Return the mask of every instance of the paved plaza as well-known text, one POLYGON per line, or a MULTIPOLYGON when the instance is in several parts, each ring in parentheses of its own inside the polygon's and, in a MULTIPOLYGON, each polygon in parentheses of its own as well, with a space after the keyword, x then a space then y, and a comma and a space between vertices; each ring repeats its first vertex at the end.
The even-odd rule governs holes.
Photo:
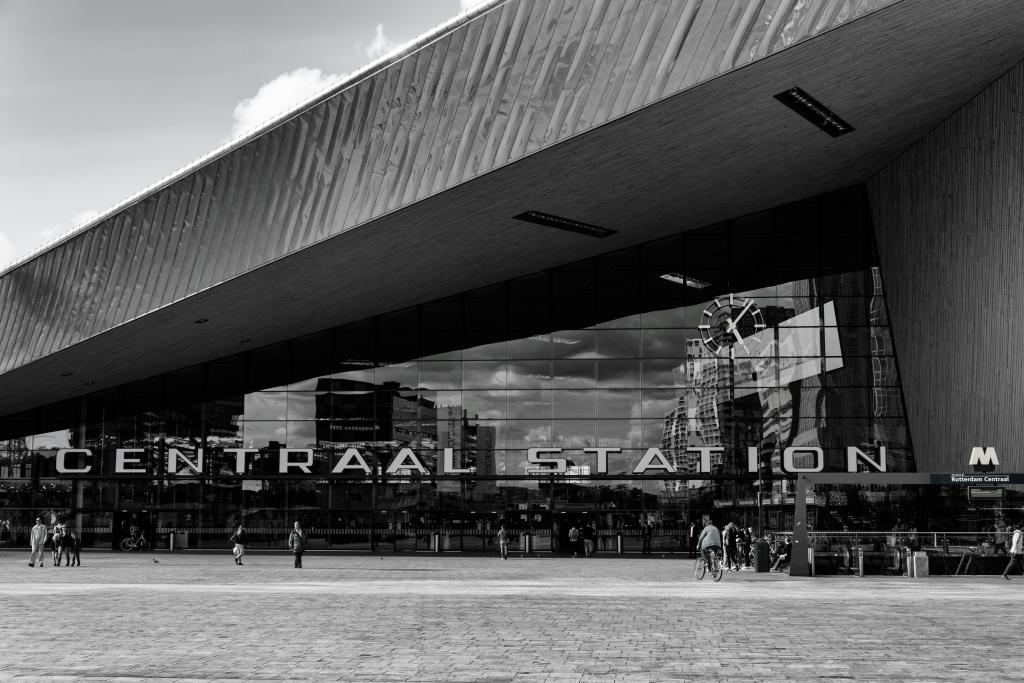
POLYGON ((998 577, 874 578, 791 578, 783 574, 727 573, 721 583, 694 580, 691 560, 676 558, 520 558, 417 554, 344 556, 308 554, 301 570, 284 554, 250 554, 244 567, 235 566, 229 554, 116 554, 106 551, 85 551, 80 568, 29 568, 27 552, 0 552, 0 679, 75 679, 449 681, 886 680, 955 681, 1024 679, 1021 637, 1024 579, 1005 582, 998 577))

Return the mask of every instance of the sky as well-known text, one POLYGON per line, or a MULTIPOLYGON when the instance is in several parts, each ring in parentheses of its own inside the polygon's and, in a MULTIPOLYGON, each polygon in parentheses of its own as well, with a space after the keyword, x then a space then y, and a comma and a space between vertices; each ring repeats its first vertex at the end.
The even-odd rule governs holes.
POLYGON ((0 0, 0 268, 30 253, 304 99, 322 91, 356 70, 478 4, 478 0, 223 0, 0 0))

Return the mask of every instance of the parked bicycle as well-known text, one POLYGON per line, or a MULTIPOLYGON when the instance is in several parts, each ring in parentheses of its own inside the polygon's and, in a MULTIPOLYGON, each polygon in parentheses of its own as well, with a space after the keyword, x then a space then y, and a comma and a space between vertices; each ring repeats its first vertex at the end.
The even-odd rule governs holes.
POLYGON ((723 558, 720 550, 714 550, 710 553, 712 556, 710 565, 702 552, 696 563, 694 569, 695 576, 698 580, 702 580, 707 572, 710 570, 711 576, 715 582, 720 581, 724 573, 723 563, 722 565, 723 558))
POLYGON ((121 550, 126 552, 133 551, 145 551, 150 549, 150 544, 141 532, 134 536, 128 536, 122 539, 120 546, 121 550))

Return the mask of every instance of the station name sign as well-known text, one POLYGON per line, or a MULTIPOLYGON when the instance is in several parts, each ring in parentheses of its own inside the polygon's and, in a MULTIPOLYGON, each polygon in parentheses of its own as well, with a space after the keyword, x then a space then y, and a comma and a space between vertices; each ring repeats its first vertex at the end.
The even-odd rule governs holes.
MULTIPOLYGON (((666 455, 659 447, 647 448, 638 461, 627 467, 628 475, 713 473, 712 463, 724 453, 725 447, 691 447, 666 455)), ((586 471, 601 475, 609 473, 609 456, 621 454, 622 448, 591 447, 573 451, 572 466, 563 448, 531 448, 526 451, 526 475, 581 475, 578 452, 591 459, 595 466, 586 471)), ((146 449, 120 448, 114 452, 114 474, 205 475, 208 461, 202 447, 187 454, 176 448, 167 448, 165 472, 150 472, 143 460, 147 453, 146 449)), ((471 475, 477 470, 456 466, 454 448, 443 448, 434 473, 429 470, 422 457, 410 447, 400 449, 382 473, 390 475, 471 475)), ((784 448, 780 465, 784 473, 794 474, 822 472, 825 466, 824 452, 821 447, 806 446, 784 448)), ((314 450, 307 448, 282 448, 277 453, 278 474, 303 474, 313 476, 314 450)), ((93 452, 89 449, 64 448, 56 452, 56 469, 59 474, 86 475, 93 473, 93 452), (75 464, 68 464, 72 456, 75 464)), ((887 472, 886 449, 878 446, 876 455, 871 455, 856 447, 847 447, 846 466, 849 472, 862 471, 862 467, 879 472, 887 472)), ((343 451, 331 470, 330 474, 362 473, 369 475, 374 472, 363 453, 353 446, 343 451)), ((225 448, 218 451, 235 459, 235 473, 241 475, 247 471, 246 463, 261 450, 249 448, 225 448)), ((747 448, 747 473, 757 474, 762 458, 758 447, 747 448)))
POLYGON ((978 486, 994 486, 1016 484, 1024 484, 1024 474, 1018 473, 997 474, 993 473, 955 473, 951 474, 931 474, 931 483, 937 485, 964 484, 978 486))

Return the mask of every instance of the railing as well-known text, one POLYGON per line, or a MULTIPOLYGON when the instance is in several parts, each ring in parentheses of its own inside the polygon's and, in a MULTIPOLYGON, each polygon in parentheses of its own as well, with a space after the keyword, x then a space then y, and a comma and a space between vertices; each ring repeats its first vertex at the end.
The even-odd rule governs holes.
MULTIPOLYGON (((1009 533, 941 531, 915 532, 909 531, 862 530, 858 531, 812 531, 810 535, 815 574, 841 573, 855 575, 907 575, 912 552, 925 552, 930 574, 1001 573, 1007 559, 1009 533)), ((483 553, 498 552, 497 528, 415 527, 375 527, 311 527, 306 529, 310 549, 391 552, 413 551, 426 552, 437 551, 483 553)), ((643 532, 638 528, 597 530, 593 549, 599 554, 631 554, 645 552, 663 555, 689 552, 688 528, 655 528, 646 543, 643 532)), ((235 527, 178 527, 160 526, 143 532, 154 549, 228 549, 235 527)), ((572 553, 564 533, 553 535, 551 529, 509 529, 512 551, 539 553, 572 553)), ((251 549, 286 550, 291 528, 280 526, 246 527, 251 549)), ((83 548, 113 548, 124 535, 107 526, 74 528, 81 535, 83 548)), ((0 538, 0 548, 28 548, 30 525, 9 525, 0 538)), ((776 540, 788 536, 789 532, 775 533, 776 540)))
MULTIPOLYGON (((436 551, 439 543, 441 551, 466 552, 498 552, 497 537, 498 529, 462 528, 444 526, 415 528, 381 526, 377 527, 307 527, 308 546, 311 550, 396 551, 436 551)), ((646 540, 642 531, 637 528, 623 529, 603 529, 595 531, 594 550, 598 553, 632 553, 671 554, 689 551, 688 529, 654 529, 646 540)), ((141 531, 154 549, 206 549, 229 548, 236 527, 182 527, 161 526, 141 531)), ((529 536, 529 552, 571 552, 563 529, 561 538, 549 529, 514 529, 509 529, 512 550, 526 551, 526 536, 529 536)), ((249 548, 286 550, 291 527, 277 526, 246 527, 249 548)), ((72 529, 81 534, 83 548, 112 548, 127 534, 105 526, 76 528, 72 529)), ((11 526, 2 547, 27 549, 30 526, 11 526)))
POLYGON ((813 532, 809 534, 813 555, 814 572, 818 574, 891 575, 938 574, 942 575, 991 574, 1001 573, 1009 557, 1006 545, 1009 540, 1009 533, 983 532, 929 531, 902 531, 879 531, 813 532), (914 553, 923 554, 925 563, 919 567, 914 566, 914 553))

